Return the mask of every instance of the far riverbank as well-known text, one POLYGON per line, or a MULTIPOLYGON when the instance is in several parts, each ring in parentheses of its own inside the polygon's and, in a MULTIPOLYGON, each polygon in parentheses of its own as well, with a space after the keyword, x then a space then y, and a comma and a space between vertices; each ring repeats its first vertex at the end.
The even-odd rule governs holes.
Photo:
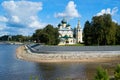
POLYGON ((83 52, 77 51, 79 52, 75 51, 77 52, 73 51, 74 52, 69 51, 63 52, 65 51, 61 52, 58 52, 54 54, 53 52, 48 53, 50 54, 42 53, 38 53, 40 54, 32 52, 25 46, 19 46, 21 47, 17 48, 16 53, 17 58, 20 59, 28 61, 37 62, 44 63, 59 62, 106 62, 111 61, 120 60, 120 51, 97 51, 99 52, 95 51, 81 51, 83 52))

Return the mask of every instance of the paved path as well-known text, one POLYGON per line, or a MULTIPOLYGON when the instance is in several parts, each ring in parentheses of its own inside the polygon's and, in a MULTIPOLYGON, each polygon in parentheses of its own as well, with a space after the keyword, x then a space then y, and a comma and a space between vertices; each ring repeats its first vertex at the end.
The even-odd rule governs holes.
POLYGON ((40 53, 43 52, 64 52, 62 51, 67 52, 65 51, 73 52, 78 51, 82 52, 89 51, 120 51, 120 46, 47 46, 36 44, 30 44, 32 45, 27 45, 29 48, 29 50, 30 48, 32 52, 40 53))
POLYGON ((112 51, 106 53, 105 51, 104 53, 100 51, 101 52, 95 52, 91 51, 85 52, 73 52, 66 54, 66 52, 62 54, 60 53, 62 52, 58 53, 54 54, 54 53, 47 54, 43 53, 39 53, 41 54, 31 52, 28 48, 24 46, 20 46, 16 51, 16 55, 18 59, 20 59, 28 61, 37 62, 44 63, 63 62, 101 62, 116 61, 120 61, 120 51, 114 51, 110 52, 112 51))

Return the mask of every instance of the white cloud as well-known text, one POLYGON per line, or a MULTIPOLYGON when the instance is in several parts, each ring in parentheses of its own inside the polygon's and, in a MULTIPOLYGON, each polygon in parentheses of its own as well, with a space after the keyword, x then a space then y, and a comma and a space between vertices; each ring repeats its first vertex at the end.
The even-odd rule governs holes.
POLYGON ((18 30, 22 28, 23 28, 23 30, 25 29, 26 31, 27 29, 26 34, 28 30, 29 31, 28 34, 30 31, 33 32, 33 30, 40 28, 43 28, 45 24, 40 22, 39 18, 37 14, 38 14, 38 12, 42 10, 42 3, 40 2, 24 1, 24 0, 19 1, 15 1, 11 0, 12 1, 4 1, 2 4, 3 7, 6 12, 5 15, 7 17, 1 16, 0 17, 0 22, 2 22, 2 21, 6 23, 6 26, 13 28, 13 27, 17 28, 16 31, 17 29, 19 33, 21 31, 22 33, 22 30, 18 30))
POLYGON ((0 32, 0 36, 7 35, 9 33, 5 31, 3 31, 5 32, 1 31, 0 32))
POLYGON ((12 16, 11 20, 14 22, 19 23, 20 21, 19 17, 17 16, 12 16))
POLYGON ((116 23, 117 23, 117 20, 113 19, 112 21, 116 23))
POLYGON ((97 16, 99 16, 104 14, 108 14, 115 15, 113 14, 117 13, 118 9, 118 7, 114 7, 113 9, 108 8, 106 9, 102 9, 98 14, 97 12, 97 16))
POLYGON ((7 35, 8 32, 7 31, 3 31, 8 28, 6 26, 3 22, 1 23, 0 21, 0 36, 7 35))
POLYGON ((6 26, 0 25, 0 31, 4 29, 5 27, 6 26))
POLYGON ((31 31, 29 28, 23 28, 25 29, 22 28, 18 30, 19 33, 23 35, 32 35, 34 33, 32 32, 31 31))
POLYGON ((0 16, 0 22, 7 22, 8 20, 6 17, 2 16, 0 16))
POLYGON ((112 10, 111 14, 113 15, 118 12, 118 7, 114 7, 112 10))
POLYGON ((76 10, 76 3, 75 5, 74 1, 69 1, 69 2, 66 7, 64 12, 58 13, 55 14, 55 17, 66 17, 71 18, 80 17, 80 13, 79 15, 77 8, 76 10))

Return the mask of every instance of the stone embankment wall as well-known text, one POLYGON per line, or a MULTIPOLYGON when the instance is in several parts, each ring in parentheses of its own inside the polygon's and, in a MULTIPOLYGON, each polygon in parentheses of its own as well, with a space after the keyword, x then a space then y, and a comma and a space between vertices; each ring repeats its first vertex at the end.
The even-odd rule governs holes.
POLYGON ((21 49, 20 47, 17 51, 17 56, 20 60, 21 59, 29 61, 40 62, 102 62, 115 60, 119 60, 120 58, 120 51, 81 51, 83 52, 77 51, 51 51, 44 53, 46 52, 42 53, 37 53, 31 52, 31 51, 27 46, 23 47, 23 45, 21 49), (19 51, 23 50, 22 51, 22 52, 19 51))

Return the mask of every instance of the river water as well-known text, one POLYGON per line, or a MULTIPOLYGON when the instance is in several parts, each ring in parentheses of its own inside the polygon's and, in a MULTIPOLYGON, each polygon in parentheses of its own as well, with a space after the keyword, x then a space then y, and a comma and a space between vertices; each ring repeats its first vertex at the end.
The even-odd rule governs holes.
POLYGON ((97 67, 100 66, 101 66, 108 70, 109 74, 109 75, 113 75, 114 71, 113 71, 115 66, 120 62, 118 61, 102 63, 48 63, 39 63, 29 62, 17 59, 15 54, 17 46, 18 47, 20 46, 18 45, 12 45, 4 44, 0 44, 0 80, 31 80, 30 78, 34 78, 32 80, 36 80, 34 79, 38 78, 38 80, 68 80, 93 80, 96 70, 97 67))

